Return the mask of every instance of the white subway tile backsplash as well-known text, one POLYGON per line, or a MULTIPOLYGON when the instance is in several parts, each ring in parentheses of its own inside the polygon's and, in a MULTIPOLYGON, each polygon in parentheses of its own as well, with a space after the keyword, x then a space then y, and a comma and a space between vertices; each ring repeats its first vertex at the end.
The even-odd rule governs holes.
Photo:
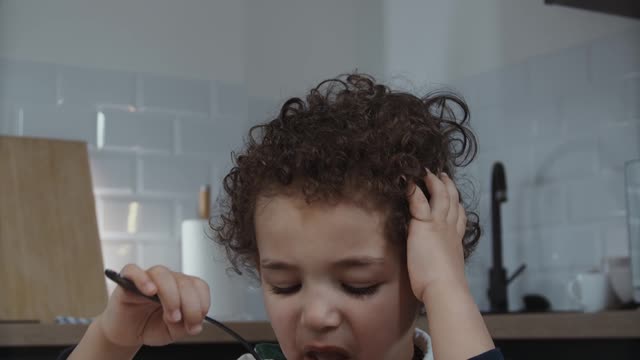
POLYGON ((561 133, 563 137, 567 137, 584 136, 598 133, 604 125, 613 123, 626 121, 623 113, 624 111, 623 98, 618 91, 615 92, 610 89, 602 88, 587 87, 559 101, 559 116, 563 126, 561 133))
POLYGON ((4 104, 0 103, 0 135, 17 135, 17 116, 15 112, 9 104, 9 106, 4 104))
POLYGON ((479 199, 478 206, 476 212, 479 217, 480 226, 482 227, 482 233, 490 233, 491 229, 491 205, 490 200, 491 198, 489 191, 484 192, 478 192, 479 199))
MULTIPOLYGON (((622 165, 625 160, 640 157, 640 81, 640 33, 631 31, 580 46, 530 58, 526 61, 459 81, 455 84, 471 107, 471 124, 479 138, 479 155, 468 172, 472 174, 483 234, 475 254, 469 259, 466 269, 473 294, 481 309, 488 309, 487 274, 491 260, 491 218, 489 197, 491 166, 501 160, 506 166, 508 201, 502 205, 502 233, 505 266, 511 274, 523 261, 529 267, 509 288, 510 310, 521 309, 521 294, 538 292, 549 297, 555 310, 576 309, 566 296, 566 283, 580 270, 599 265, 601 255, 625 255, 627 240, 622 165)), ((267 99, 248 97, 247 85, 142 74, 0 59, 0 133, 85 140, 99 148, 90 147, 91 168, 106 266, 118 270, 131 261, 148 268, 158 263, 180 271, 180 228, 182 220, 197 217, 197 193, 201 185, 212 184, 212 202, 220 192, 222 178, 231 166, 229 151, 240 147, 250 125, 271 120, 278 115, 280 103, 267 99), (102 111, 102 122, 97 120, 97 111, 102 111)))
POLYGON ((639 143, 640 125, 636 122, 629 122, 620 124, 612 124, 603 128, 600 133, 598 138, 599 158, 600 167, 610 169, 617 171, 623 171, 625 162, 629 160, 640 158, 640 147, 639 143))
POLYGON ((517 215, 522 228, 529 228, 543 226, 550 226, 564 224, 568 222, 568 200, 566 186, 565 182, 557 182, 553 183, 539 183, 523 187, 514 195, 520 197, 515 200, 523 208, 510 211, 505 211, 505 219, 517 215))
POLYGON ((474 110, 471 110, 471 119, 470 123, 478 142, 478 149, 482 151, 490 151, 504 145, 504 131, 500 124, 502 123, 500 116, 502 115, 499 106, 486 106, 484 107, 479 107, 474 110))
MULTIPOLYGON (((509 187, 508 183, 507 194, 507 201, 501 204, 501 219, 503 231, 512 231, 525 228, 530 225, 531 219, 527 217, 531 215, 529 207, 531 206, 529 199, 523 191, 518 187, 509 187)), ((488 204, 487 213, 490 214, 491 212, 490 204, 488 204)))
POLYGON ((118 105, 126 107, 136 105, 136 78, 135 73, 120 71, 82 68, 66 66, 59 67, 61 93, 59 100, 64 104, 87 105, 95 106, 100 105, 118 105))
POLYGON ((640 163, 637 161, 633 161, 628 163, 626 169, 625 167, 626 178, 627 184, 633 187, 640 187, 640 163))
POLYGON ((488 257, 486 254, 486 251, 478 249, 477 251, 473 253, 471 257, 468 258, 465 267, 465 274, 468 276, 478 276, 485 273, 489 270, 490 265, 488 257))
POLYGON ((219 124, 212 118, 203 116, 179 116, 178 130, 178 151, 182 153, 211 154, 221 147, 219 142, 226 142, 225 136, 221 136, 219 124))
POLYGON ((595 175, 597 171, 597 137, 593 136, 586 136, 575 138, 566 138, 560 141, 540 141, 533 149, 533 180, 537 183, 545 183, 550 181, 572 179, 595 175))
POLYGON ((623 81, 623 87, 624 117, 627 120, 635 120, 636 122, 640 121, 640 69, 638 71, 626 74, 623 81))
MULTIPOLYGON (((525 263, 523 253, 522 255, 521 236, 521 231, 510 232, 503 229, 502 232, 503 262, 504 267, 507 269, 507 276, 509 276, 515 272, 519 266, 525 263)), ((492 246, 491 235, 487 238, 489 239, 490 247, 492 246)))
POLYGON ((518 187, 532 182, 536 174, 533 171, 533 166, 532 148, 528 143, 521 146, 515 147, 503 147, 503 148, 479 152, 477 161, 480 177, 478 180, 480 186, 479 191, 485 192, 490 192, 491 180, 491 176, 494 163, 499 161, 504 165, 508 189, 517 189, 518 187))
POLYGON ((606 172, 598 176, 586 177, 580 180, 571 181, 567 183, 568 191, 570 221, 577 222, 591 221, 609 218, 613 216, 621 216, 625 214, 624 186, 624 180, 621 172, 606 172))
POLYGON ((636 185, 634 187, 633 182, 635 182, 631 179, 626 179, 626 186, 629 187, 625 190, 626 200, 626 210, 629 215, 629 221, 632 222, 636 218, 640 217, 640 186, 636 185))
POLYGON ((211 114, 220 116, 229 115, 244 118, 246 118, 248 111, 248 90, 246 87, 239 84, 233 84, 214 81, 211 84, 212 110, 211 114))
POLYGON ((217 148, 217 152, 229 154, 233 151, 237 151, 244 145, 244 141, 248 136, 250 125, 246 118, 234 117, 222 118, 217 123, 221 130, 217 132, 216 137, 226 140, 220 142, 220 146, 217 148))
POLYGON ((472 108, 475 108, 489 105, 506 104, 523 99, 530 95, 530 81, 529 70, 526 64, 514 64, 506 67, 498 71, 491 71, 462 80, 456 84, 456 88, 461 92, 472 108))
MULTIPOLYGON (((139 264, 138 257, 138 253, 135 242, 131 241, 113 240, 111 241, 102 241, 101 244, 102 253, 103 257, 104 267, 118 272, 122 270, 124 266, 130 263, 139 264)), ((105 278, 107 286, 108 294, 111 294, 117 286, 114 282, 105 278)))
POLYGON ((603 245, 603 256, 630 256, 630 251, 629 236, 627 220, 625 216, 616 216, 618 217, 613 217, 609 220, 605 221, 601 226, 601 233, 603 245))
POLYGON ((231 165, 219 165, 222 163, 219 161, 215 161, 212 166, 212 176, 210 186, 211 184, 211 195, 212 207, 214 204, 224 191, 223 186, 224 177, 230 172, 231 165))
POLYGON ((484 131, 493 133, 495 143, 500 145, 509 147, 521 145, 524 143, 530 143, 538 136, 545 134, 540 127, 540 123, 547 124, 551 123, 553 128, 557 126, 557 108, 553 102, 543 103, 531 101, 527 98, 525 101, 519 100, 519 101, 493 107, 494 109, 491 115, 495 117, 497 121, 494 125, 484 131))
POLYGON ((597 40, 591 43, 589 51, 590 61, 590 79, 593 83, 598 85, 609 84, 615 87, 621 86, 624 75, 628 73, 640 71, 640 30, 632 29, 633 30, 623 32, 597 40))
POLYGON ((541 232, 539 241, 542 247, 542 267, 549 269, 573 269, 584 270, 599 266, 603 254, 602 251, 603 248, 596 225, 585 225, 583 226, 570 226, 554 227, 546 229, 541 232))
POLYGON ((543 139, 549 141, 557 140, 561 138, 563 134, 560 130, 564 125, 559 113, 559 101, 556 99, 545 101, 536 101, 532 98, 532 103, 524 107, 528 109, 523 115, 524 121, 531 121, 534 125, 534 141, 538 141, 543 139))
POLYGON ((236 117, 227 117, 211 118, 200 116, 180 116, 178 126, 178 151, 185 154, 206 155, 212 155, 216 153, 230 154, 233 150, 237 150, 244 144, 244 140, 248 133, 248 122, 236 117))
POLYGON ((520 250, 520 260, 527 265, 527 272, 535 271, 539 269, 544 269, 544 264, 548 261, 544 258, 548 255, 544 251, 542 242, 544 227, 536 227, 520 232, 518 235, 518 247, 520 250))
MULTIPOLYGON (((189 219, 198 219, 198 199, 195 195, 184 200, 177 201, 177 209, 176 228, 181 233, 182 223, 183 221, 189 219)), ((212 193, 211 201, 213 206, 215 198, 212 193)), ((178 234, 180 238, 182 234, 178 234)))
POLYGON ((509 291, 510 309, 517 310, 525 293, 541 293, 550 298, 554 310, 572 310, 578 308, 566 295, 566 284, 579 271, 601 266, 603 256, 626 255, 628 250, 622 167, 625 160, 640 157, 639 87, 636 73, 640 67, 640 33, 626 33, 614 39, 603 39, 585 45, 527 59, 525 71, 518 64, 457 82, 471 106, 473 127, 479 137, 479 156, 475 164, 481 197, 478 209, 484 233, 476 252, 469 261, 466 269, 477 302, 489 307, 486 298, 486 272, 491 261, 491 239, 490 182, 491 166, 497 159, 506 165, 508 201, 501 206, 504 262, 510 273, 523 261, 528 265, 525 272, 509 291))
POLYGON ((175 241, 173 242, 162 242, 142 241, 138 243, 140 251, 140 265, 144 270, 156 265, 161 265, 167 267, 173 271, 182 271, 181 262, 181 247, 180 242, 175 241))
POLYGON ((210 183, 211 179, 211 165, 207 160, 199 158, 194 158, 186 156, 141 155, 142 165, 142 173, 140 181, 141 191, 149 193, 164 192, 190 194, 197 193, 201 185, 210 183))
POLYGON ((546 102, 562 96, 567 96, 588 85, 588 46, 581 46, 579 47, 567 48, 555 53, 537 56, 531 58, 527 60, 530 74, 532 96, 537 99, 542 99, 546 102))
MULTIPOLYGON (((181 269, 179 230, 183 219, 197 217, 197 193, 201 185, 211 183, 214 201, 220 188, 220 178, 231 168, 229 150, 240 145, 250 124, 247 87, 243 85, 202 80, 182 79, 146 74, 0 59, 0 134, 33 136, 86 141, 90 144, 89 152, 97 215, 106 266, 118 270, 128 263, 142 264, 147 267, 162 264, 177 271, 181 269)), ((106 282, 110 292, 116 287, 106 282)))
POLYGON ((165 239, 175 237, 174 223, 175 215, 173 200, 167 200, 143 198, 139 197, 122 197, 102 196, 101 200, 104 211, 103 226, 102 230, 105 237, 129 235, 135 236, 137 235, 152 236, 165 239))
POLYGON ((126 111, 102 109, 101 111, 104 115, 105 122, 104 143, 104 148, 127 149, 132 149, 148 151, 172 152, 174 147, 173 144, 174 137, 173 130, 173 123, 176 116, 170 113, 147 111, 140 111, 130 112, 126 111))
POLYGON ((53 105, 57 103, 57 82, 56 69, 56 65, 25 61, 20 61, 5 59, 0 59, 0 102, 9 102, 23 104, 32 104, 53 105))
POLYGON ((272 120, 276 118, 278 114, 280 109, 277 102, 273 100, 262 98, 253 97, 249 97, 248 102, 248 115, 249 123, 253 124, 264 123, 272 120))
POLYGON ((90 145, 95 146, 97 137, 96 111, 82 108, 63 106, 26 106, 18 109, 18 117, 19 135, 60 139, 85 141, 90 145))
MULTIPOLYGON (((491 255, 491 232, 487 232, 483 233, 475 250, 467 260, 466 267, 467 272, 471 274, 477 274, 482 273, 488 270, 491 263, 492 256, 491 255)), ((483 228, 482 230, 483 232, 487 229, 483 228)))
POLYGON ((147 74, 140 75, 143 99, 142 104, 144 108, 159 109, 200 113, 208 115, 210 111, 210 82, 203 80, 195 80, 165 77, 147 74))
POLYGON ((93 182, 94 191, 98 192, 113 191, 111 192, 132 193, 135 191, 136 167, 136 162, 133 154, 125 152, 118 152, 103 150, 92 150, 90 153, 91 174, 93 182))

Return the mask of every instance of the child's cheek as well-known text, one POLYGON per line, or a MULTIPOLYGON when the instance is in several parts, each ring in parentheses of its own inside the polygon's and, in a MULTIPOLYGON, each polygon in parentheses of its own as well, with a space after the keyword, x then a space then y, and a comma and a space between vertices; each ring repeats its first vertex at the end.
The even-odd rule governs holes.
POLYGON ((293 354, 292 349, 295 349, 296 331, 296 315, 293 307, 287 305, 287 302, 282 299, 274 298, 278 296, 271 293, 265 293, 265 306, 272 327, 275 333, 278 342, 285 355, 289 353, 293 354))
POLYGON ((264 297, 265 308, 272 326, 276 332, 280 329, 284 329, 288 326, 293 326, 295 323, 295 309, 286 299, 279 295, 274 294, 266 290, 264 297))

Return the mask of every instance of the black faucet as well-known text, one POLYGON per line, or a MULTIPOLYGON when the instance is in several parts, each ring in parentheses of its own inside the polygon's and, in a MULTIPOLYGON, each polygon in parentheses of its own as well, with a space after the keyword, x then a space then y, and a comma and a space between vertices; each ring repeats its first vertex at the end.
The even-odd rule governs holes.
POLYGON ((492 266, 489 271, 489 285, 488 294, 490 302, 490 312, 501 313, 508 312, 507 285, 519 275, 526 267, 525 263, 521 265, 510 278, 507 279, 506 270, 503 265, 501 227, 500 204, 507 201, 505 168, 502 163, 496 162, 493 166, 491 178, 491 199, 492 221, 492 251, 493 259, 492 266))

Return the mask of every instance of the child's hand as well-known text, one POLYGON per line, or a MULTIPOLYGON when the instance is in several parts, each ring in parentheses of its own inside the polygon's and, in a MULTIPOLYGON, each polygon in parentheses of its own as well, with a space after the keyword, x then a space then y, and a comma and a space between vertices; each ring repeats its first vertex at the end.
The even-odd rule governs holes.
POLYGON ((118 286, 113 292, 105 310, 96 320, 108 340, 114 344, 122 346, 140 346, 144 345, 161 346, 174 342, 188 335, 194 335, 202 331, 202 323, 210 307, 210 295, 208 285, 201 279, 173 271, 163 266, 155 266, 146 271, 133 264, 129 264, 122 269, 121 275, 133 281, 138 288, 146 295, 152 296, 157 294, 162 304, 153 301, 125 290, 118 286), (146 288, 150 284, 153 288, 146 288))
POLYGON ((458 191, 454 183, 444 172, 439 177, 427 170, 425 181, 428 190, 431 195, 431 203, 427 200, 421 189, 412 183, 409 184, 408 195, 410 210, 412 217, 408 227, 407 254, 408 269, 412 288, 415 296, 421 300, 425 299, 425 292, 435 284, 444 284, 448 287, 459 285, 467 286, 464 271, 464 255, 462 241, 466 226, 466 216, 464 208, 459 202, 458 191))

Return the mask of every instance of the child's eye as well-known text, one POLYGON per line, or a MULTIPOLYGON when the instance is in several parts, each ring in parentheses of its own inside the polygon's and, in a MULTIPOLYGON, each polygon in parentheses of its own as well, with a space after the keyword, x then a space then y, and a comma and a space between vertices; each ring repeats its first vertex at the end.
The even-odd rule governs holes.
POLYGON ((292 294, 296 292, 300 289, 301 285, 302 284, 297 284, 297 285, 286 287, 278 287, 271 285, 271 290, 274 294, 285 295, 292 294))
POLYGON ((343 284, 343 289, 351 295, 357 297, 364 297, 372 295, 376 293, 380 285, 381 284, 376 284, 371 286, 365 287, 353 287, 346 284, 343 284))
MULTIPOLYGON (((358 297, 364 297, 375 294, 379 288, 379 284, 374 285, 365 287, 356 287, 350 286, 346 284, 342 284, 343 289, 348 293, 353 296, 358 297)), ((301 288, 301 284, 291 286, 287 287, 278 287, 271 285, 270 289, 274 294, 283 295, 289 295, 297 292, 301 288)))

